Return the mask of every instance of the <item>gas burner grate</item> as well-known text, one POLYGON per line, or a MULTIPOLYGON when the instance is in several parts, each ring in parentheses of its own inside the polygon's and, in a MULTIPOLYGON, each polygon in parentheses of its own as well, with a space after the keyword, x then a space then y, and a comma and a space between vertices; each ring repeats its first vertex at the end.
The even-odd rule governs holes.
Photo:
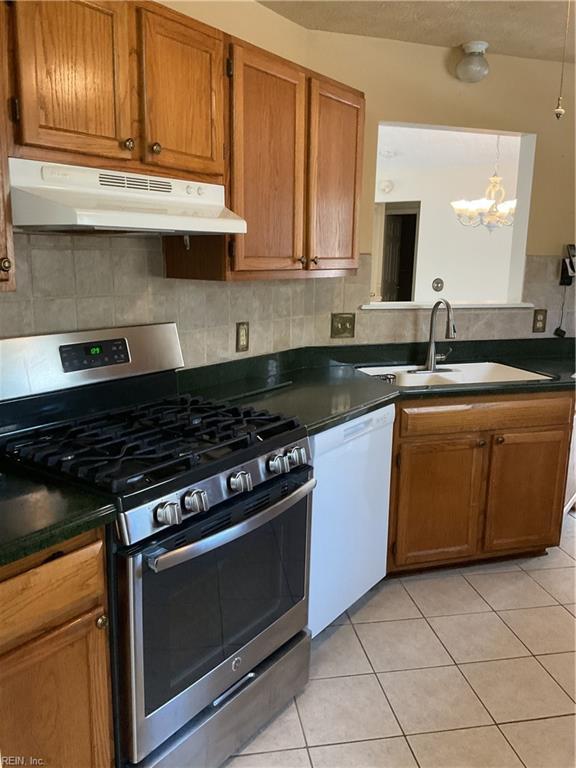
POLYGON ((247 407, 207 401, 187 394, 153 403, 114 411, 50 427, 36 429, 4 440, 0 445, 0 452, 27 463, 45 468, 53 473, 70 476, 117 494, 136 491, 173 479, 197 466, 216 461, 300 426, 296 420, 247 407))

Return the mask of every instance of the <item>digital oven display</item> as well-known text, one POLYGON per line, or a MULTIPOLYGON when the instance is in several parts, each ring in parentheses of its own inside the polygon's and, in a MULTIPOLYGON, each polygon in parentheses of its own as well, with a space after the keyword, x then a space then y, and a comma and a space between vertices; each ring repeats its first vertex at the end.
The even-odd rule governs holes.
POLYGON ((130 359, 126 338, 106 340, 96 340, 86 343, 64 345, 59 348, 63 372, 72 372, 107 366, 129 363, 130 359))

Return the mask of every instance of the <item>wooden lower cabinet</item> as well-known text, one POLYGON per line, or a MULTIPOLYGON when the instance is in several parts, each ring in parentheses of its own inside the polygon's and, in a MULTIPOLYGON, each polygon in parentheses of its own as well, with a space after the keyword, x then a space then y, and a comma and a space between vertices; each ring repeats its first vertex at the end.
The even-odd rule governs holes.
POLYGON ((110 698, 107 656, 107 633, 98 628, 97 622, 105 610, 100 607, 14 650, 0 659, 0 748, 4 757, 23 756, 40 760, 39 764, 56 768, 75 766, 82 768, 109 768, 112 759, 110 733, 110 698))
POLYGON ((399 404, 395 430, 395 455, 398 461, 393 474, 389 539, 388 571, 408 569, 537 551, 559 544, 574 403, 572 393, 530 395, 405 400, 399 404))
POLYGON ((113 759, 112 716, 104 567, 104 546, 100 532, 89 531, 67 541, 0 567, 0 763, 4 765, 8 759, 24 757, 29 765, 37 764, 55 768, 111 768, 113 759))
POLYGON ((476 437, 459 437, 424 440, 403 445, 400 452, 400 476, 398 498, 398 521, 396 543, 396 562, 399 566, 425 562, 443 561, 453 558, 471 557, 477 552, 482 474, 485 450, 476 437))
POLYGON ((531 432, 508 432, 496 435, 492 438, 491 466, 489 479, 484 550, 490 552, 520 548, 547 547, 558 543, 563 502, 566 460, 570 432, 566 429, 550 429, 531 432))

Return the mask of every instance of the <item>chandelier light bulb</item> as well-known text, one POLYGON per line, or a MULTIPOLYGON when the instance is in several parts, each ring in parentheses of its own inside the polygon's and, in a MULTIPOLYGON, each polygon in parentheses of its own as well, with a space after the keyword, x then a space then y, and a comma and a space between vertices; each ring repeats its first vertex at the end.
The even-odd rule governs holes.
POLYGON ((459 80, 469 83, 475 83, 480 81, 488 75, 489 71, 489 65, 484 54, 490 45, 486 42, 482 41, 472 41, 461 45, 465 54, 456 67, 456 74, 459 80))

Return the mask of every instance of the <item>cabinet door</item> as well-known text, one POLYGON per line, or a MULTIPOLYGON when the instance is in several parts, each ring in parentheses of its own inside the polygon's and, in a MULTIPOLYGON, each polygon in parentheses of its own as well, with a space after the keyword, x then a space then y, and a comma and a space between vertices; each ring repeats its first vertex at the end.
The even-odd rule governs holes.
POLYGON ((103 611, 99 608, 63 626, 0 657, 0 741, 3 755, 24 755, 39 759, 39 764, 50 766, 77 766, 99 768, 111 767, 111 716, 106 632, 97 628, 96 621, 103 611))
POLYGON ((224 174, 224 109, 223 88, 224 72, 222 35, 214 29, 214 34, 205 33, 192 22, 178 21, 158 13, 140 9, 140 34, 142 73, 143 160, 148 163, 205 174, 224 174))
POLYGON ((429 563, 473 556, 477 552, 482 484, 482 469, 487 442, 474 437, 447 437, 443 439, 422 440, 403 444, 401 448, 398 489, 396 549, 396 565, 429 563))
POLYGON ((556 545, 559 540, 568 447, 569 429, 550 429, 536 432, 512 432, 496 434, 493 439, 491 465, 489 474, 485 542, 485 551, 493 551, 556 545))
POLYGON ((306 78, 304 73, 296 66, 270 55, 236 45, 233 49, 232 116, 232 209, 247 220, 248 234, 236 237, 235 270, 289 270, 302 269, 303 255, 306 78))
POLYGON ((310 269, 337 269, 357 267, 357 241, 358 215, 361 179, 364 114, 364 99, 357 92, 317 79, 312 79, 310 83, 310 120, 308 214, 308 260, 310 269))
POLYGON ((133 154, 123 144, 130 136, 128 14, 126 2, 114 2, 69 0, 48 2, 19 2, 15 4, 17 38, 16 57, 19 76, 20 126, 20 142, 25 144, 129 160, 133 154))

